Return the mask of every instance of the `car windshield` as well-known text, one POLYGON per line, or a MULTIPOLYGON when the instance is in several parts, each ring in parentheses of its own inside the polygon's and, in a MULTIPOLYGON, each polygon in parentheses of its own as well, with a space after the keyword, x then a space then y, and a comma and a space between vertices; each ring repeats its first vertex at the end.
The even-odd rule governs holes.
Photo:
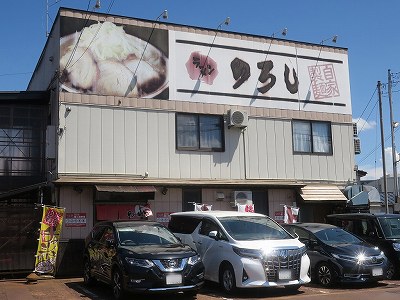
POLYGON ((339 244, 358 244, 362 241, 355 236, 340 228, 328 228, 330 229, 326 229, 316 232, 315 231, 315 236, 323 242, 330 245, 339 244))
POLYGON ((395 217, 391 218, 379 218, 380 223, 382 227, 384 234, 386 238, 400 238, 400 217, 395 217))
POLYGON ((166 228, 162 226, 156 225, 143 225, 137 226, 133 225, 131 226, 121 227, 117 229, 119 242, 123 245, 135 246, 148 245, 163 245, 180 244, 179 240, 166 228))
POLYGON ((266 239, 270 240, 279 239, 291 239, 292 237, 279 225, 272 220, 266 217, 258 216, 239 216, 235 217, 220 217, 219 220, 228 233, 233 239, 238 240, 244 241, 249 240, 257 240, 266 239))

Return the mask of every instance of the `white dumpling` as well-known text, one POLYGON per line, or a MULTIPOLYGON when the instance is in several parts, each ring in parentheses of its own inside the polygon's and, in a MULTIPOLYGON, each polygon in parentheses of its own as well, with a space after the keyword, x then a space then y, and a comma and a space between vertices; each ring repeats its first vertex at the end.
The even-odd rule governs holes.
POLYGON ((99 76, 96 86, 96 93, 104 95, 111 95, 127 97, 128 96, 137 96, 138 92, 135 79, 132 72, 123 64, 115 61, 102 61, 98 62, 99 76))
POLYGON ((97 77, 98 71, 97 66, 90 51, 88 49, 80 47, 76 47, 74 52, 73 47, 70 47, 68 51, 61 57, 60 62, 60 69, 63 73, 67 75, 67 79, 70 83, 73 86, 80 89, 91 89, 97 77), (68 63, 69 59, 71 61, 68 63))

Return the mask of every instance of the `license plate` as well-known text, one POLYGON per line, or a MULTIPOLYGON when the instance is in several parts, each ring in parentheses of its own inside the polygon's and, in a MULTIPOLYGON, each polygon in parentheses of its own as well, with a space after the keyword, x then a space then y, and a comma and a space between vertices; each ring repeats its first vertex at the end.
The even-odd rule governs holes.
POLYGON ((383 269, 381 268, 373 268, 372 271, 372 276, 382 276, 383 274, 383 269))
POLYGON ((279 270, 278 273, 278 279, 281 280, 288 280, 292 279, 292 271, 290 270, 279 270))
POLYGON ((167 274, 166 277, 166 284, 168 285, 181 284, 182 282, 182 275, 180 274, 167 274))

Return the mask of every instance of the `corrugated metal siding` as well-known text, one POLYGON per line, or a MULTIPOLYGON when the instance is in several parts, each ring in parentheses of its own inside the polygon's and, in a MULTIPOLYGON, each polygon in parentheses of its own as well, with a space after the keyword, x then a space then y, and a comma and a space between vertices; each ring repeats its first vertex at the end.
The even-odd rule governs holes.
POLYGON ((343 181, 352 180, 354 160, 352 145, 352 131, 351 124, 332 123, 333 155, 293 155, 291 120, 266 118, 262 117, 250 118, 248 127, 244 133, 246 143, 244 148, 241 130, 236 128, 225 128, 225 152, 217 152, 177 151, 175 143, 175 112, 171 111, 127 108, 123 107, 86 105, 68 103, 60 106, 60 126, 65 130, 60 137, 59 160, 59 173, 110 174, 129 175, 149 173, 150 177, 159 178, 216 179, 245 179, 244 158, 246 154, 247 179, 288 179, 310 181, 343 181), (64 114, 66 104, 72 109, 68 114, 64 114))

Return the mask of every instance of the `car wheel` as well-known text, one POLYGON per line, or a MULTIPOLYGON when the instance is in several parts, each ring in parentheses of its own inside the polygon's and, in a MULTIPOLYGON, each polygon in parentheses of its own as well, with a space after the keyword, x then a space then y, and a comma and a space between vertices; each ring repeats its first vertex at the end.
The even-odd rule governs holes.
POLYGON ((84 283, 89 286, 94 284, 96 281, 96 279, 95 278, 91 276, 91 268, 89 259, 85 259, 84 263, 84 267, 83 274, 84 283))
POLYGON ((394 278, 395 274, 395 268, 393 263, 389 262, 388 261, 388 265, 386 273, 386 278, 389 279, 389 280, 394 278))
POLYGON ((236 289, 236 285, 235 274, 233 268, 230 264, 226 264, 221 268, 220 275, 220 284, 224 291, 230 294, 234 292, 236 289))
POLYGON ((331 286, 334 284, 334 280, 335 280, 334 276, 334 272, 332 268, 326 263, 320 263, 316 269, 316 276, 317 282, 323 286, 327 286, 325 287, 331 286))
POLYGON ((112 286, 113 294, 114 298, 118 300, 123 299, 124 295, 123 284, 123 280, 121 270, 115 269, 112 275, 112 286))

